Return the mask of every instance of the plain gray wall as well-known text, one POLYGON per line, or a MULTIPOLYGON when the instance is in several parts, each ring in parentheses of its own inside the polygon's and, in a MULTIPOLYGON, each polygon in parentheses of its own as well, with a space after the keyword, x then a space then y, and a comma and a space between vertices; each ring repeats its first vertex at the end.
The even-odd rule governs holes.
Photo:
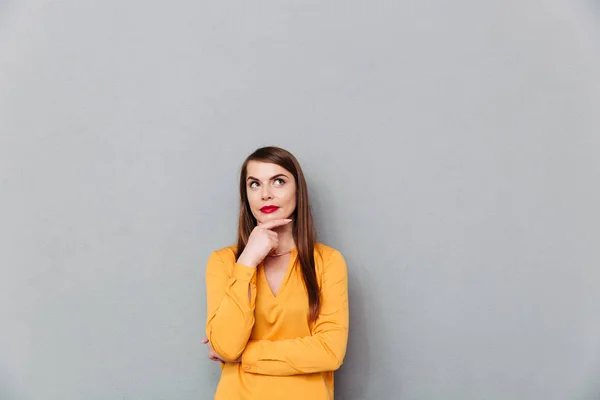
POLYGON ((351 325, 348 354, 336 382, 337 399, 468 400, 593 400, 600 399, 600 188, 600 4, 596 1, 571 0, 471 1, 308 1, 274 2, 97 0, 31 1, 0 1, 0 400, 191 400, 211 398, 218 379, 218 366, 207 359, 202 340, 205 320, 204 267, 210 251, 235 242, 238 169, 244 157, 260 145, 275 144, 289 149, 298 156, 307 174, 322 242, 342 250, 350 267, 351 325))

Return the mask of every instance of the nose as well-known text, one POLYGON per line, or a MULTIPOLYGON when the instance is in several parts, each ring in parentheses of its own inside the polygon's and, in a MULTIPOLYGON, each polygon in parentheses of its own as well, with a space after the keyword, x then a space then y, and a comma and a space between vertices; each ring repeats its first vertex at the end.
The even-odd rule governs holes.
POLYGON ((271 188, 267 185, 263 185, 262 187, 261 196, 262 200, 267 200, 272 199, 272 195, 270 189, 271 188))

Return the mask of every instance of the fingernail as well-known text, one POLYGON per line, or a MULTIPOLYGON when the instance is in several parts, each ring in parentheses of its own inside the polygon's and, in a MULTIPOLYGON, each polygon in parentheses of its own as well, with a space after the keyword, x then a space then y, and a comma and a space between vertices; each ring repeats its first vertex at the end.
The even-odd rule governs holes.
POLYGON ((292 221, 292 219, 284 219, 284 221, 288 222, 292 221))

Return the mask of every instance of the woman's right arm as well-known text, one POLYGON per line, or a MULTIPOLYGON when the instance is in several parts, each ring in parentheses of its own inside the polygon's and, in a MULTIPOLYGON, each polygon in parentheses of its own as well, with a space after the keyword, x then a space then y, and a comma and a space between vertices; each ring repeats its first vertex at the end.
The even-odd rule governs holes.
POLYGON ((255 320, 254 314, 256 295, 256 268, 271 250, 278 247, 278 235, 271 229, 291 223, 292 219, 280 219, 267 222, 254 228, 248 239, 248 244, 236 262, 233 255, 220 254, 226 250, 214 251, 209 258, 206 271, 207 305, 207 319, 206 334, 212 348, 223 360, 237 360, 242 353, 250 337, 255 320))
POLYGON ((236 360, 242 353, 249 339, 254 323, 254 313, 256 294, 256 269, 236 262, 234 258, 219 254, 225 250, 212 252, 208 260, 206 270, 207 314, 206 335, 214 351, 225 360, 236 360))

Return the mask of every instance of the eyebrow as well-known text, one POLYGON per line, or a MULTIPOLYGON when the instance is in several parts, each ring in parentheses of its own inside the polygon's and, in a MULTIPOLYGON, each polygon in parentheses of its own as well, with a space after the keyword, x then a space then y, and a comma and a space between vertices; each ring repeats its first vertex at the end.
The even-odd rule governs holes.
MULTIPOLYGON (((290 179, 284 174, 278 174, 273 176, 268 180, 272 180, 280 177, 284 177, 290 179)), ((254 177, 250 176, 247 178, 247 182, 249 180, 261 181, 260 180, 254 177)))

